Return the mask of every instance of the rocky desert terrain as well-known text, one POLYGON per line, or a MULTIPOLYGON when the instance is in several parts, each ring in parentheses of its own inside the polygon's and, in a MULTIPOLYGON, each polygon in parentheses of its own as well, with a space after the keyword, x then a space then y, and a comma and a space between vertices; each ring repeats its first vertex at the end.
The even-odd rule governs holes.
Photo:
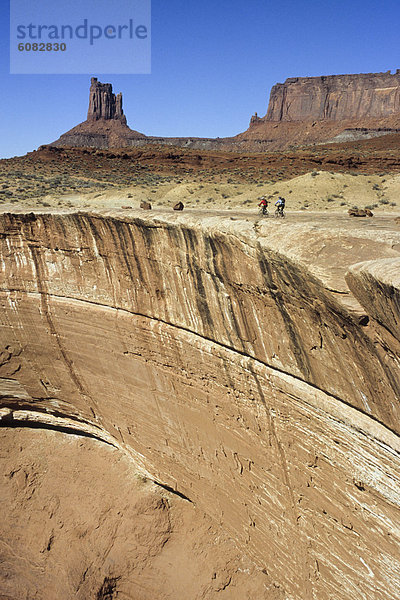
MULTIPOLYGON (((208 149, 154 142, 123 147, 45 145, 26 156, 0 161, 0 401, 2 492, 0 599, 111 599, 396 600, 400 597, 399 515, 400 433, 400 135, 393 130, 359 139, 296 147, 255 153, 238 146, 208 149), (280 194, 287 200, 286 219, 261 218, 256 207, 262 194, 273 204, 280 194), (351 217, 348 209, 372 210, 373 217, 351 217), (151 202, 152 210, 141 210, 141 201, 151 202), (185 210, 171 209, 180 200, 185 210)), ((88 121, 82 124, 86 136, 126 130, 121 97, 92 79, 88 121)), ((385 76, 397 81, 398 74, 359 78, 350 85, 354 97, 369 98, 373 119, 396 106, 397 93, 385 91, 389 99, 378 103, 385 76)), ((317 109, 315 81, 286 82, 309 96, 308 113, 317 109)), ((328 131, 334 121, 346 129, 340 106, 337 115, 314 115, 328 131)), ((281 88, 276 88, 267 120, 274 118, 281 88)), ((330 98, 338 102, 338 80, 328 81, 330 98)))

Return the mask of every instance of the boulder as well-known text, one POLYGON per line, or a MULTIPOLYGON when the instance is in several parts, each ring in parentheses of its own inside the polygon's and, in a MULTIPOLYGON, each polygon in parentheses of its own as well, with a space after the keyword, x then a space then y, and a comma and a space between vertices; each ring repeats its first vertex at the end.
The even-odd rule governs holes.
MULTIPOLYGON (((362 209, 349 209, 348 212, 349 216, 356 217, 366 217, 367 215, 367 214, 366 210, 362 209)), ((372 215, 373 214, 369 215, 372 216, 372 215)), ((370 210, 369 212, 371 212, 370 210)))
POLYGON ((152 208, 151 203, 147 201, 141 201, 140 204, 140 208, 144 210, 151 210, 152 208))
POLYGON ((181 201, 179 202, 173 206, 173 210, 179 211, 183 211, 184 207, 184 205, 181 201))

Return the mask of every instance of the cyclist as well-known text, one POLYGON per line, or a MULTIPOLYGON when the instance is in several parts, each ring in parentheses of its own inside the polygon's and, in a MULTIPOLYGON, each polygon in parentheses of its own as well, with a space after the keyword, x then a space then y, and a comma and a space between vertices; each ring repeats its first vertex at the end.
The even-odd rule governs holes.
POLYGON ((261 207, 262 213, 264 215, 268 214, 268 209, 267 211, 268 205, 268 201, 267 201, 265 196, 263 196, 258 198, 260 201, 258 205, 259 206, 261 207))
POLYGON ((285 202, 285 198, 282 197, 278 197, 278 199, 276 203, 275 204, 276 207, 277 205, 276 214, 283 217, 284 215, 285 202))

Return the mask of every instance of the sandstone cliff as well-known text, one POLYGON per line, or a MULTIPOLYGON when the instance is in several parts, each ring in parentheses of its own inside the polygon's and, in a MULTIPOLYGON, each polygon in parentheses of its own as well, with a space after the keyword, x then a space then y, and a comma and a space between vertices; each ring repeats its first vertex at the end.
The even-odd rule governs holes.
POLYGON ((271 91, 267 113, 262 119, 256 114, 251 118, 249 129, 235 138, 254 150, 261 142, 267 143, 269 148, 276 149, 294 145, 326 142, 344 135, 353 140, 388 134, 400 128, 400 69, 393 73, 378 73, 289 78, 285 82, 274 85, 271 91))
POLYGON ((272 87, 267 113, 265 119, 269 121, 284 121, 325 120, 342 121, 350 119, 371 118, 382 118, 400 114, 400 68, 394 74, 388 73, 379 73, 289 78, 283 84, 279 83, 272 87))
POLYGON ((304 260, 291 258, 290 248, 278 250, 269 236, 258 236, 251 223, 238 225, 227 219, 194 224, 185 214, 164 219, 132 213, 130 217, 102 214, 33 214, 1 215, 0 244, 1 354, 0 371, 3 425, 40 424, 64 431, 78 431, 109 444, 131 457, 142 472, 178 491, 201 507, 233 537, 273 579, 277 587, 296 600, 363 599, 392 600, 400 595, 398 543, 400 391, 399 342, 389 329, 393 320, 380 321, 381 307, 391 296, 383 289, 378 305, 369 310, 374 278, 358 279, 359 297, 371 320, 367 328, 341 301, 342 291, 333 292, 304 260))

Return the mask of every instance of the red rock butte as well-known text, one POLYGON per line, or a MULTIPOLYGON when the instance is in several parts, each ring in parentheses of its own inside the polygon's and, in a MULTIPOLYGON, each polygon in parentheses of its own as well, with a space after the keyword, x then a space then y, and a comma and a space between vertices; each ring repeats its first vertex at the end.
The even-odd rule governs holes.
POLYGON ((126 117, 123 112, 122 103, 122 93, 114 94, 111 84, 98 82, 97 78, 92 78, 89 95, 89 106, 86 120, 64 134, 51 145, 63 147, 95 147, 100 148, 123 147, 135 145, 135 141, 147 138, 143 134, 128 128, 126 117))
POLYGON ((127 123, 125 115, 123 114, 122 101, 122 93, 118 93, 116 97, 112 90, 112 85, 98 82, 97 78, 92 78, 91 82, 88 113, 87 116, 87 121, 96 121, 102 119, 106 120, 113 119, 117 120, 126 125, 127 123))
POLYGON ((87 120, 64 134, 52 145, 65 147, 74 146, 83 146, 103 148, 140 146, 150 144, 160 144, 190 147, 206 150, 210 149, 256 151, 283 149, 292 146, 339 141, 355 140, 386 135, 400 130, 400 68, 395 73, 387 72, 380 73, 333 75, 314 77, 293 77, 272 87, 266 116, 260 117, 256 114, 251 118, 248 130, 234 137, 226 138, 155 137, 145 135, 129 128, 122 107, 122 94, 113 95, 111 84, 104 84, 92 77, 87 120))

